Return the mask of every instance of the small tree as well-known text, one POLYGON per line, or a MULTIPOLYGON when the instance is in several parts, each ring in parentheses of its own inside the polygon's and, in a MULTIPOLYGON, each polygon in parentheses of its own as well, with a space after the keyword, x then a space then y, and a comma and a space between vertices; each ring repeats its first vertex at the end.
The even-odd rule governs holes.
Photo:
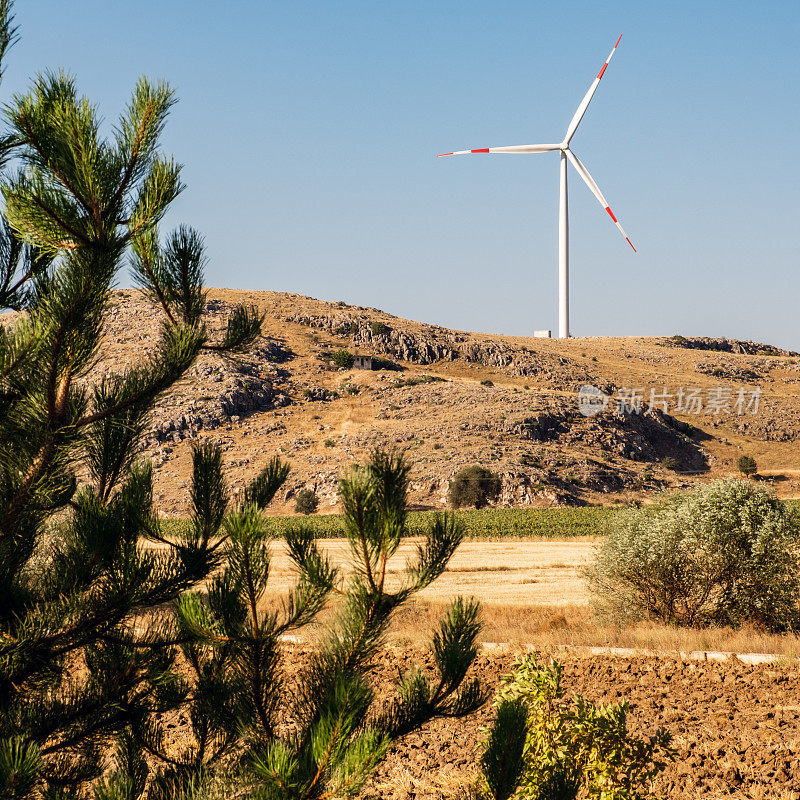
POLYGON ((800 559, 797 524, 791 511, 773 494, 749 481, 725 480, 666 495, 647 507, 627 509, 615 514, 587 576, 599 613, 621 620, 651 618, 664 622, 691 626, 756 624, 772 630, 797 629, 800 596, 800 559))
POLYGON ((331 355, 331 362, 337 366, 346 369, 351 369, 354 363, 354 355, 345 349, 335 351, 331 355))
POLYGON ((307 515, 313 514, 317 511, 319 503, 316 493, 309 489, 301 489, 297 495, 295 505, 295 513, 307 515))
POLYGON ((461 469, 451 480, 448 490, 448 502, 454 508, 468 507, 481 508, 498 498, 501 488, 501 480, 493 471, 481 466, 475 465, 461 469))
POLYGON ((737 464, 739 471, 748 478, 757 473, 757 461, 751 456, 747 455, 743 455, 738 458, 737 464))

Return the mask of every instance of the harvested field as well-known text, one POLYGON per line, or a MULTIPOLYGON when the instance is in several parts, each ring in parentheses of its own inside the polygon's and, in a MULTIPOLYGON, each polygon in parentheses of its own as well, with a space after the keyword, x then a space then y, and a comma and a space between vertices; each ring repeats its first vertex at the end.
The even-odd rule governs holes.
MULTIPOLYGON (((585 540, 575 541, 556 540, 552 541, 465 541, 454 554, 445 573, 430 587, 418 594, 419 600, 445 602, 460 595, 473 596, 485 604, 547 605, 587 605, 588 597, 579 570, 591 559, 593 543, 585 540)), ((295 569, 282 542, 274 542, 270 589, 276 593, 285 592, 292 584, 295 569)), ((419 539, 404 540, 389 564, 389 587, 399 587, 402 571, 407 560, 413 558, 419 539)), ((329 555, 333 563, 344 567, 350 562, 350 547, 345 539, 322 540, 319 547, 329 555)))
MULTIPOLYGON (((662 724, 672 732, 678 759, 664 772, 657 789, 672 800, 699 798, 796 798, 800 792, 800 674, 796 666, 747 666, 739 663, 685 662, 679 660, 586 658, 562 654, 566 689, 599 703, 630 701, 629 728, 646 735, 662 724)), ((421 800, 455 797, 474 777, 480 726, 488 722, 491 711, 487 708, 468 720, 437 720, 421 733, 407 737, 380 767, 364 794, 392 800, 421 800)), ((404 671, 426 657, 403 647, 390 650, 377 680, 380 693, 389 693, 399 670, 404 671)), ((476 671, 493 691, 503 673, 509 672, 515 657, 510 653, 482 653, 476 671)))
MULTIPOLYGON (((604 624, 593 617, 581 570, 591 559, 595 542, 583 538, 578 541, 466 541, 456 551, 443 575, 430 587, 422 591, 398 611, 392 623, 392 636, 397 642, 425 642, 450 603, 456 596, 473 596, 481 602, 483 624, 482 641, 546 647, 571 646, 606 646, 666 651, 720 650, 724 651, 774 653, 795 659, 800 653, 800 641, 797 637, 772 634, 748 628, 687 629, 647 622, 623 627, 604 624)), ((273 543, 268 603, 279 602, 293 584, 295 569, 281 540, 273 543)), ((389 588, 398 587, 406 560, 413 557, 418 539, 403 542, 389 564, 389 588)), ((329 539, 319 542, 320 547, 346 575, 350 561, 349 544, 344 540, 329 539)))

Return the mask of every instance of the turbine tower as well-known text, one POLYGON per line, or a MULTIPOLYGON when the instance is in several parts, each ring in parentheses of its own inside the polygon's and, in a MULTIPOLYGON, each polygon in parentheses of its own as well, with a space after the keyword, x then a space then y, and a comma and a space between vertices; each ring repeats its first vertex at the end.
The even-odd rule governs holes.
POLYGON ((570 122, 563 140, 559 143, 522 145, 473 149, 440 154, 436 157, 467 154, 491 153, 506 154, 535 154, 553 151, 560 151, 559 232, 559 338, 566 338, 570 337, 569 316, 569 231, 567 175, 567 161, 569 161, 608 214, 635 253, 637 251, 623 229, 598 186, 586 168, 570 148, 570 143, 608 66, 622 38, 620 34, 613 48, 580 104, 570 122))

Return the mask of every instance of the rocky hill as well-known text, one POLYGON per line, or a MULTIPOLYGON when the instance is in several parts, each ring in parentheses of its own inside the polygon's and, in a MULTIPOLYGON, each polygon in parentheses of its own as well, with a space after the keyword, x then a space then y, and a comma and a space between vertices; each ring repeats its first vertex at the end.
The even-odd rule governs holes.
MULTIPOLYGON (((235 302, 255 303, 266 315, 265 334, 249 354, 233 361, 208 352, 185 380, 159 403, 144 450, 155 462, 159 506, 167 515, 185 512, 192 441, 212 436, 223 446, 234 493, 274 453, 292 462, 292 473, 277 510, 291 509, 294 494, 305 485, 319 493, 322 511, 335 507, 337 475, 377 444, 405 448, 413 461, 413 500, 423 507, 443 507, 449 479, 461 466, 479 462, 503 475, 502 505, 542 505, 627 502, 662 488, 734 473, 736 460, 743 452, 755 456, 761 472, 783 495, 795 495, 800 485, 797 442, 800 435, 800 355, 769 346, 735 340, 699 338, 578 338, 567 341, 474 334, 400 319, 378 310, 281 293, 211 290, 207 310, 212 327, 235 302), (374 356, 372 371, 335 366, 334 352, 374 356)), ((101 359, 87 380, 138 362, 158 337, 160 313, 137 290, 116 291, 101 359)))

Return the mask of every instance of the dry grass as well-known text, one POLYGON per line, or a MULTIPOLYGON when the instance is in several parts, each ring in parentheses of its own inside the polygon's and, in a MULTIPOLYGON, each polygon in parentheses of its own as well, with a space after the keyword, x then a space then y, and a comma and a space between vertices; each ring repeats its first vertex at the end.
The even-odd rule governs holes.
MULTIPOLYGON (((426 642, 451 601, 459 595, 476 597, 482 604, 483 641, 550 648, 563 646, 611 647, 677 651, 710 650, 771 653, 793 658, 800 656, 800 637, 769 634, 752 628, 695 630, 648 623, 624 627, 602 623, 593 616, 580 568, 591 558, 591 543, 532 542, 475 543, 467 542, 457 551, 444 575, 400 610, 393 623, 390 635, 399 642, 426 642)), ((276 542, 270 578, 271 596, 266 605, 276 607, 295 579, 295 569, 276 542)), ((320 545, 336 564, 348 571, 349 550, 343 541, 326 540, 320 545)), ((405 542, 391 563, 389 582, 394 589, 401 581, 401 566, 413 553, 413 542, 405 542)), ((333 610, 329 609, 319 620, 322 625, 333 610)))
MULTIPOLYGON (((481 639, 486 642, 533 645, 544 650, 561 646, 601 646, 669 651, 725 651, 743 653, 772 653, 791 658, 800 658, 800 640, 797 636, 771 634, 751 628, 716 628, 697 630, 647 623, 623 627, 602 624, 594 618, 589 607, 583 605, 561 606, 526 606, 484 605, 482 609, 483 631, 481 639)), ((402 609, 395 618, 390 635, 400 642, 421 642, 427 639, 447 608, 446 604, 415 599, 402 609)))
MULTIPOLYGON (((530 606, 481 604, 482 631, 479 639, 485 643, 530 646, 545 651, 568 647, 604 647, 673 652, 712 651, 776 654, 792 660, 800 659, 800 636, 772 634, 751 627, 695 629, 681 628, 648 622, 622 627, 603 623, 594 617, 590 608, 584 605, 558 606, 534 605, 530 606)), ((396 611, 389 632, 389 642, 402 645, 426 645, 449 607, 449 603, 415 598, 396 611)), ((312 641, 326 630, 336 612, 335 602, 321 613, 314 624, 300 631, 301 637, 312 641)), ((279 609, 279 600, 275 597, 266 607, 279 609)))
POLYGON ((386 794, 402 797, 435 797, 441 800, 468 800, 476 797, 477 772, 473 769, 468 771, 455 767, 432 771, 427 771, 422 775, 416 775, 405 766, 395 769, 387 780, 375 784, 374 788, 386 794))

